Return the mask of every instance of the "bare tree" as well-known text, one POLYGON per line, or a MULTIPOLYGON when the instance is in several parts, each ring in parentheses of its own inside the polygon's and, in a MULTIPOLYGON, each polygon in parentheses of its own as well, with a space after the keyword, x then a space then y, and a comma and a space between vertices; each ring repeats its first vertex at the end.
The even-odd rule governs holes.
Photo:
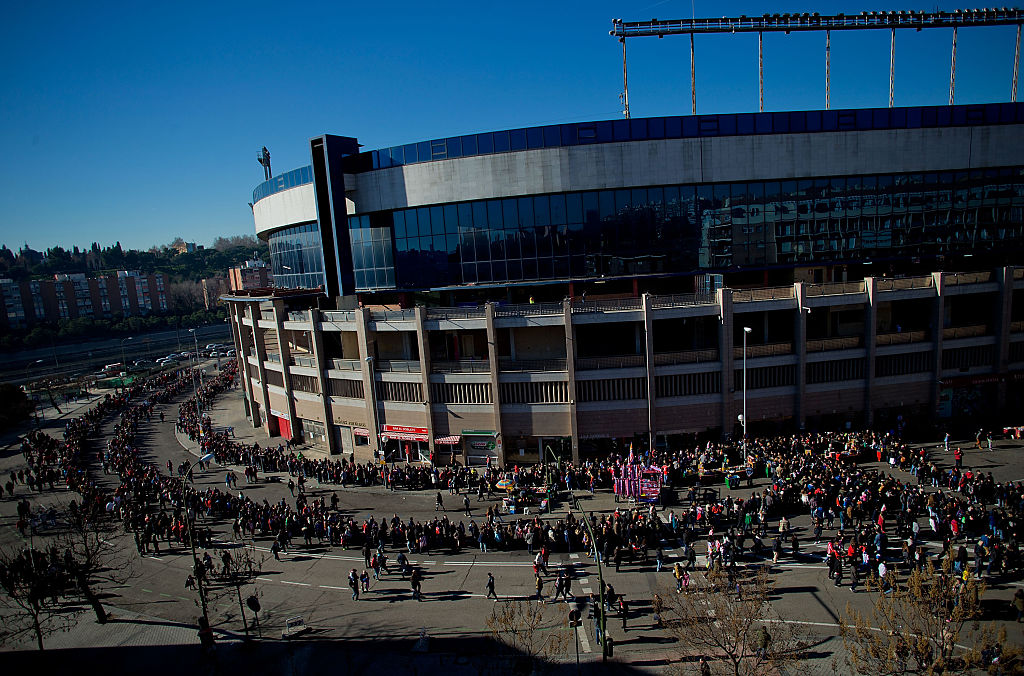
POLYGON ((57 599, 67 582, 50 555, 28 547, 19 552, 5 548, 0 551, 0 642, 7 643, 20 640, 27 635, 33 636, 40 651, 44 651, 44 639, 57 632, 66 630, 74 624, 71 614, 65 611, 57 599))
POLYGON ((257 577, 262 574, 262 566, 266 560, 266 555, 255 551, 255 546, 243 544, 243 546, 222 550, 220 575, 215 578, 216 582, 208 587, 209 592, 213 597, 234 595, 237 600, 240 616, 247 637, 250 629, 246 618, 243 600, 243 588, 254 583, 257 577))
POLYGON ((705 656, 715 671, 740 675, 772 674, 800 659, 810 643, 794 626, 778 618, 770 600, 774 590, 774 583, 767 568, 761 566, 754 573, 742 569, 731 576, 717 566, 706 574, 704 583, 691 584, 687 593, 678 594, 673 591, 663 594, 664 620, 671 633, 678 639, 686 657, 692 661, 705 656))
POLYGON ((137 572, 132 559, 123 547, 116 545, 114 540, 118 535, 113 521, 86 519, 80 510, 70 507, 66 513, 67 528, 55 536, 54 546, 63 552, 64 566, 73 585, 66 595, 77 593, 92 609, 99 624, 107 623, 108 617, 96 589, 106 585, 122 585, 134 577, 137 572))
MULTIPOLYGON (((540 602, 535 603, 528 601, 510 601, 496 605, 485 622, 494 638, 509 648, 513 655, 529 661, 528 668, 522 669, 527 673, 531 673, 543 667, 544 664, 567 653, 571 638, 567 631, 551 631, 559 622, 545 616, 545 605, 540 602)), ((561 618, 561 624, 567 625, 568 614, 561 618)))
POLYGON ((1005 632, 993 626, 980 627, 982 612, 981 600, 986 590, 985 584, 970 573, 961 573, 954 569, 952 557, 945 557, 937 568, 930 562, 920 569, 914 568, 903 582, 893 571, 880 581, 876 575, 869 579, 867 587, 876 595, 870 612, 863 613, 848 606, 840 618, 840 628, 850 667, 859 674, 914 674, 965 673, 990 668, 994 656, 999 656, 998 664, 1004 673, 1017 673, 1021 666, 1021 649, 1007 644, 1005 632))

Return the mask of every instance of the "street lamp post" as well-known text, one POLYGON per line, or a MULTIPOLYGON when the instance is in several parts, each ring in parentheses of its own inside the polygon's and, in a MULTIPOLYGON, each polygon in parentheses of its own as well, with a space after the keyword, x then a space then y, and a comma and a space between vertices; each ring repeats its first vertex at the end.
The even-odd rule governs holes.
POLYGON ((743 390, 743 403, 742 422, 743 444, 744 462, 746 461, 747 451, 747 337, 753 330, 749 327, 743 327, 743 380, 742 384, 743 390))
POLYGON ((122 363, 126 372, 127 370, 127 365, 125 347, 125 342, 132 340, 133 337, 129 336, 129 337, 122 339, 121 340, 122 363))
POLYGON ((376 420, 377 416, 377 409, 375 387, 375 379, 373 367, 374 356, 368 356, 363 359, 368 365, 370 380, 370 401, 372 409, 372 414, 371 419, 367 422, 375 428, 372 430, 376 445, 376 450, 380 459, 384 457, 380 442, 379 427, 376 420))
MULTIPOLYGON (((25 386, 26 397, 28 394, 28 387, 29 383, 28 372, 30 368, 36 365, 43 363, 44 361, 42 358, 28 364, 25 369, 25 386)), ((39 413, 33 405, 33 413, 35 416, 38 425, 39 413)))
POLYGON ((192 375, 194 387, 198 420, 198 431, 200 438, 202 435, 202 418, 200 401, 198 391, 197 375, 196 373, 199 369, 198 344, 197 335, 197 329, 193 328, 188 331, 193 334, 195 346, 195 353, 196 365, 192 375))
POLYGON ((194 530, 189 515, 186 489, 192 477, 192 469, 196 466, 214 459, 214 453, 207 453, 190 465, 182 480, 182 502, 193 560, 193 571, 196 575, 198 586, 204 626, 209 627, 208 609, 203 580, 203 576, 198 574, 199 564, 195 543, 194 530))

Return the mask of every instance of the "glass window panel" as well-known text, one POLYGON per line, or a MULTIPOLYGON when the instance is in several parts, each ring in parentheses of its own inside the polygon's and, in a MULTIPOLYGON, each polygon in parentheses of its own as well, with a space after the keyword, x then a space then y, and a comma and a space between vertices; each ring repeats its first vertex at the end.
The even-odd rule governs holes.
POLYGON ((405 223, 405 211, 394 211, 393 215, 394 233, 396 238, 402 238, 406 236, 405 223))
POLYGON ((521 257, 521 245, 520 247, 521 233, 517 230, 504 230, 505 238, 505 242, 506 256, 509 258, 517 258, 521 257))
POLYGON ((474 283, 478 281, 477 279, 476 268, 475 264, 470 263, 462 265, 463 281, 466 283, 474 283))
POLYGON ((506 281, 508 280, 506 264, 505 260, 494 260, 491 264, 492 281, 499 282, 506 281))
POLYGON ((615 214, 621 214, 626 212, 630 206, 630 190, 614 190, 615 208, 615 214))
POLYGON ((506 199, 501 200, 502 214, 502 218, 505 228, 509 229, 518 228, 518 211, 516 199, 506 199))
POLYGON ((475 233, 475 237, 476 259, 478 263, 485 262, 490 260, 489 245, 489 240, 487 230, 477 230, 475 233))
POLYGON ((498 260, 506 258, 505 245, 505 230, 491 230, 489 233, 491 251, 490 252, 490 256, 491 260, 498 260))
POLYGON ((510 140, 508 131, 493 132, 494 152, 506 152, 510 150, 510 140))
POLYGON ((448 233, 445 237, 445 250, 449 257, 458 256, 458 251, 460 236, 456 233, 448 233))
POLYGON ((550 195, 550 222, 554 225, 562 225, 566 223, 565 194, 550 195))
POLYGON ((532 258, 528 259, 524 258, 522 261, 523 273, 523 279, 537 279, 537 260, 532 258))
POLYGON ((519 225, 520 229, 532 229, 534 225, 533 198, 525 197, 517 200, 519 216, 519 225))
POLYGON ((522 261, 517 259, 507 261, 507 279, 514 281, 523 279, 522 261))
POLYGON ((486 203, 482 201, 472 202, 473 218, 473 222, 474 226, 480 228, 487 227, 488 221, 486 203))
POLYGON ((448 204, 443 207, 444 226, 442 232, 449 231, 457 231, 458 217, 458 207, 454 204, 448 204))
POLYGON ((544 146, 542 129, 538 127, 533 127, 526 129, 527 148, 534 149, 542 148, 544 146))
POLYGON ((665 138, 670 139, 680 138, 682 135, 682 119, 677 116, 673 116, 665 118, 665 138))
POLYGON ((538 258, 548 258, 552 256, 551 226, 540 226, 535 228, 536 244, 536 254, 538 258))
MULTIPOLYGON (((425 207, 417 208, 418 235, 422 236, 430 234, 431 222, 430 210, 425 207)), ((408 227, 408 218, 407 220, 407 229, 408 227)), ((412 234, 411 229, 409 234, 412 234)))
POLYGON ((512 151, 519 151, 527 149, 526 134, 525 129, 515 129, 513 130, 509 130, 509 146, 512 151))
POLYGON ((548 195, 534 197, 534 224, 537 226, 545 226, 550 224, 550 203, 548 195))
POLYGON ((488 216, 488 227, 493 230, 503 228, 503 218, 501 201, 497 200, 490 200, 486 203, 488 216))
POLYGON ((460 234, 460 247, 462 255, 462 260, 465 262, 475 262, 476 258, 475 249, 475 232, 471 230, 467 230, 460 234))
POLYGON ((583 223, 582 198, 581 193, 569 193, 565 195, 566 207, 566 223, 583 223))
POLYGON ((523 258, 534 258, 537 254, 535 232, 532 228, 528 230, 521 230, 519 239, 521 247, 521 254, 523 258))
POLYGON ((430 227, 429 232, 421 232, 421 236, 429 234, 434 235, 444 233, 444 221, 443 208, 440 206, 434 206, 429 208, 430 214, 430 227))
POLYGON ((483 154, 492 153, 494 150, 494 142, 492 134, 489 133, 477 134, 477 139, 478 153, 483 154))
POLYGON ((445 235, 436 235, 431 238, 431 242, 432 250, 438 253, 445 252, 445 235))
POLYGON ((477 144, 477 135, 461 136, 460 141, 462 148, 462 152, 463 156, 474 155, 478 153, 477 144))
POLYGON ((542 128, 543 138, 543 143, 544 147, 558 147, 560 144, 560 132, 558 124, 551 126, 546 126, 542 128))
POLYGON ((600 215, 598 193, 594 192, 582 193, 583 209, 583 217, 584 222, 599 221, 600 215))
POLYGON ((599 217, 601 221, 614 217, 616 213, 615 206, 615 196, 614 192, 605 190, 598 193, 599 209, 599 217))
MULTIPOLYGON (((458 225, 461 227, 472 227, 473 223, 472 207, 471 203, 465 202, 467 203, 460 203, 457 208, 458 212, 458 225)), ((446 232, 458 232, 458 230, 451 230, 447 228, 447 220, 446 223, 446 232)))
POLYGON ((537 277, 541 279, 550 279, 554 276, 553 265, 553 259, 549 257, 550 258, 539 258, 537 261, 538 270, 537 271, 537 277))
POLYGON ((648 137, 651 139, 660 139, 665 138, 665 118, 660 117, 656 118, 651 118, 648 122, 648 137))
POLYGON ((417 143, 417 155, 419 163, 429 160, 431 157, 431 147, 429 141, 426 141, 417 143))
POLYGON ((491 266, 489 262, 477 264, 477 276, 478 282, 483 283, 493 281, 491 271, 491 266))

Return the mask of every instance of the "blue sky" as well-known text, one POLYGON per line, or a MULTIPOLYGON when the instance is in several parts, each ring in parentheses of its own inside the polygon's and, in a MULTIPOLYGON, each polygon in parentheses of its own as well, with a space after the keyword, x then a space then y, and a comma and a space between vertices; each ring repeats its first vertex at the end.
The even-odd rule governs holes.
MULTIPOLYGON (((264 178, 255 156, 263 144, 270 148, 275 174, 308 164, 308 138, 325 132, 357 137, 368 149, 485 130, 621 116, 621 50, 609 31, 613 17, 633 20, 689 17, 691 2, 670 1, 592 2, 448 3, 232 3, 19 3, 6 8, 0 40, 0 240, 10 247, 86 246, 93 241, 142 249, 180 237, 208 245, 215 236, 252 233, 251 190, 264 178)), ((697 36, 698 114, 757 110, 757 35, 697 36)), ((628 43, 631 112, 634 117, 689 113, 689 54, 687 38, 638 38, 628 43)), ((765 35, 765 110, 819 109, 824 107, 824 34, 765 35)), ((889 34, 883 31, 832 34, 832 108, 888 105, 889 34)), ((1009 101, 1014 43, 1013 27, 962 30, 958 36, 957 103, 1009 101)), ((951 31, 897 32, 895 105, 939 105, 947 103, 951 31)), ((768 12, 854 13, 872 9, 955 9, 960 4, 910 5, 717 3, 694 1, 696 16, 757 15, 768 12)))

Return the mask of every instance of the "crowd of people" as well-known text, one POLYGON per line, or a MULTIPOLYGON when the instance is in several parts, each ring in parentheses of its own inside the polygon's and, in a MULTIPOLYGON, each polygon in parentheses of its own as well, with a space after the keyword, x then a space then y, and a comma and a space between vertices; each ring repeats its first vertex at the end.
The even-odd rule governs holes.
POLYGON ((375 575, 388 574, 386 552, 427 554, 473 548, 482 552, 524 550, 534 558, 538 576, 547 573, 547 557, 553 552, 594 552, 616 570, 638 563, 673 570, 679 584, 696 565, 697 541, 706 538, 705 563, 730 568, 742 561, 804 556, 807 542, 824 545, 823 561, 836 585, 849 578, 853 590, 863 576, 923 565, 932 556, 954 560, 957 574, 1016 574, 1021 571, 1020 526, 1024 509, 1024 482, 996 482, 991 475, 962 466, 963 450, 955 463, 942 460, 945 448, 911 448, 895 435, 870 431, 809 433, 752 439, 745 445, 733 442, 691 444, 688 448, 639 452, 576 463, 561 461, 555 473, 560 491, 607 489, 632 463, 660 471, 667 487, 679 489, 680 504, 667 510, 643 504, 588 518, 570 509, 555 516, 505 514, 498 503, 489 502, 474 515, 469 495, 476 489, 478 502, 505 480, 513 492, 542 487, 551 475, 543 466, 469 468, 461 466, 406 465, 307 458, 283 445, 265 448, 236 441, 230 431, 214 431, 211 419, 200 412, 237 382, 237 365, 233 362, 198 388, 198 408, 194 396, 180 403, 176 426, 225 466, 240 465, 247 484, 269 473, 288 473, 293 500, 257 501, 247 496, 231 470, 223 487, 192 487, 184 464, 175 474, 139 457, 138 424, 153 415, 154 406, 182 395, 192 384, 192 372, 179 371, 140 381, 118 394, 107 395, 92 409, 67 424, 62 442, 38 431, 28 434, 22 444, 28 469, 12 475, 6 486, 9 495, 19 483, 37 491, 61 481, 80 495, 80 511, 92 519, 105 514, 124 522, 142 552, 192 544, 212 546, 212 532, 205 519, 230 521, 234 538, 268 539, 276 556, 294 546, 362 548, 375 575), (354 517, 339 511, 335 486, 379 486, 437 491, 438 514, 432 519, 354 517), (761 486, 746 495, 706 491, 715 470, 738 462, 748 469, 747 478, 761 486), (91 457, 89 441, 98 437, 102 421, 118 414, 108 443, 91 457), (120 481, 112 491, 90 477, 87 466, 92 459, 120 481), (442 492, 464 496, 458 520, 443 506, 442 492), (672 562, 662 549, 679 542, 683 554, 672 562), (801 514, 810 517, 810 528, 796 529, 790 521, 801 514), (862 460, 880 461, 890 467, 866 467, 862 460), (322 490, 310 492, 311 480, 322 490), (197 516, 203 524, 189 528, 197 516))

